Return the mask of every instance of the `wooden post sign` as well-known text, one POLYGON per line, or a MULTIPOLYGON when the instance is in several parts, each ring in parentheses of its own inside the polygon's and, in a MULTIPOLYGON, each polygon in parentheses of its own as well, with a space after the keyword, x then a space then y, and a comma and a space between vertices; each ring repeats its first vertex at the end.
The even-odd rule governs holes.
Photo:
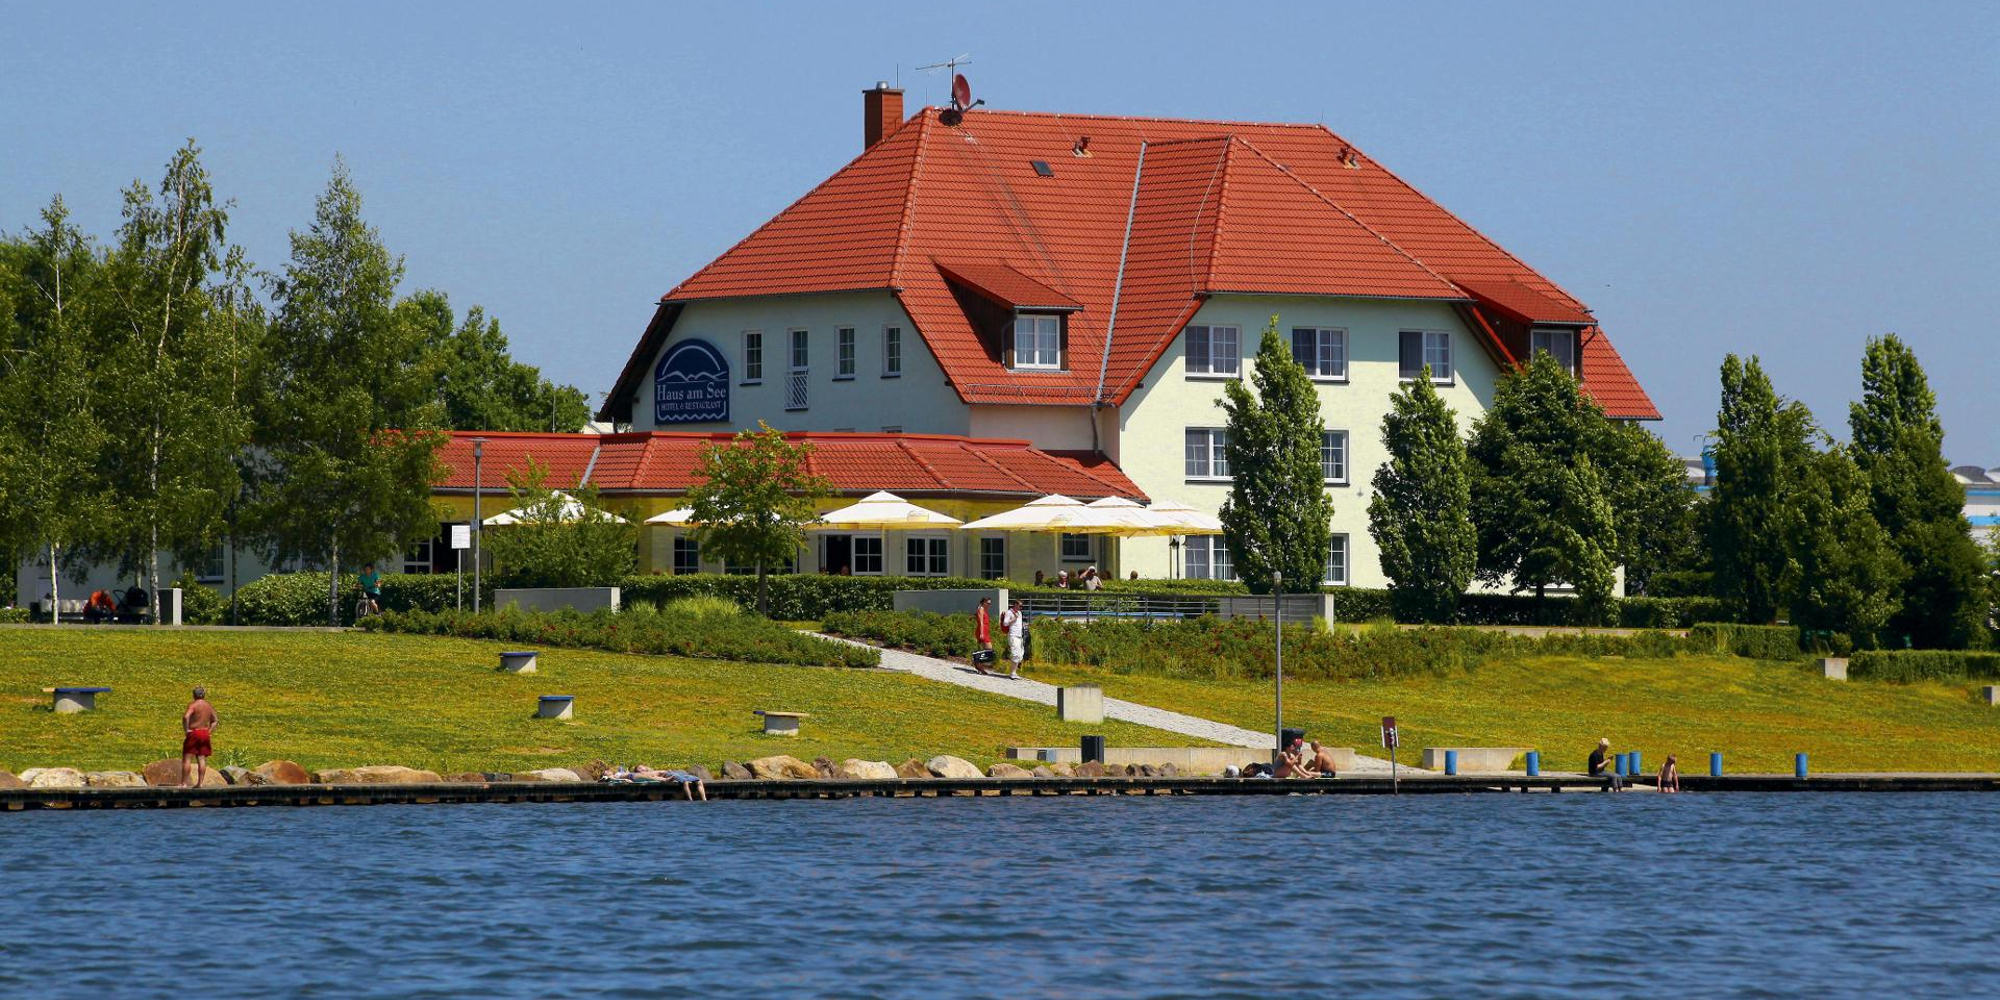
POLYGON ((1386 749, 1395 750, 1399 745, 1399 739, 1396 720, 1393 716, 1382 717, 1381 730, 1382 746, 1386 749))

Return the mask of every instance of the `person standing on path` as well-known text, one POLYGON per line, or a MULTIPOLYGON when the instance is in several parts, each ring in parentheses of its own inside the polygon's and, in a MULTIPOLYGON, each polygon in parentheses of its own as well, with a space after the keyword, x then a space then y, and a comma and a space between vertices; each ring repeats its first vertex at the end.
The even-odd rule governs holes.
MULTIPOLYGON (((975 615, 976 625, 976 640, 981 652, 990 653, 993 649, 990 610, 991 598, 983 597, 979 600, 975 615)), ((983 675, 988 673, 980 656, 976 653, 972 659, 972 665, 976 671, 983 675)))
POLYGON ((1018 678, 1021 665, 1025 657, 1026 630, 1025 619, 1020 600, 1016 598, 1002 615, 1001 624, 1008 637, 1009 645, 1009 658, 1011 666, 1010 678, 1018 678))
POLYGON ((207 761, 212 754, 211 733, 217 722, 216 712, 206 698, 205 688, 198 686, 192 690, 193 699, 185 710, 182 719, 184 734, 182 753, 181 787, 199 787, 205 779, 207 761), (195 779, 191 786, 188 779, 191 760, 195 769, 195 779))

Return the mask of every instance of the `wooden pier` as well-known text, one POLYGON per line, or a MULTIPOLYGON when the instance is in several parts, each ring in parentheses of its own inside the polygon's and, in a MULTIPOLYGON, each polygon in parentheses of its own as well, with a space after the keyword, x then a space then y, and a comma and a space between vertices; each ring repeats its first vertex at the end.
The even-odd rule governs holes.
MULTIPOLYGON (((1545 792, 1605 792, 1605 780, 1573 775, 1531 777, 1516 775, 1420 775, 1395 781, 1375 776, 1312 780, 1111 777, 851 780, 748 780, 707 782, 710 800, 815 800, 867 798, 1167 796, 1412 795, 1545 792)), ((10 812, 32 809, 144 809, 149 808, 474 803, 685 801, 679 785, 535 782, 466 782, 462 783, 43 789, 0 789, 0 807, 10 812)), ((2000 791, 2000 774, 1829 774, 1800 779, 1787 775, 1683 776, 1681 785, 1686 792, 1943 792, 2000 791)), ((1632 783, 1650 792, 1650 776, 1632 783)))

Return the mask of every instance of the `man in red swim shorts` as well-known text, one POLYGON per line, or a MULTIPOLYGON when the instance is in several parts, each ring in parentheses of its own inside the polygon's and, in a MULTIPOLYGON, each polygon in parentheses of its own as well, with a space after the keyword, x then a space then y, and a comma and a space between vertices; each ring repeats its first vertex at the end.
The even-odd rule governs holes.
POLYGON ((207 761, 212 752, 210 735, 217 722, 216 712, 206 698, 205 688, 197 686, 193 690, 193 699, 183 714, 183 734, 181 787, 189 787, 190 761, 193 761, 194 773, 193 787, 199 787, 205 779, 207 761))

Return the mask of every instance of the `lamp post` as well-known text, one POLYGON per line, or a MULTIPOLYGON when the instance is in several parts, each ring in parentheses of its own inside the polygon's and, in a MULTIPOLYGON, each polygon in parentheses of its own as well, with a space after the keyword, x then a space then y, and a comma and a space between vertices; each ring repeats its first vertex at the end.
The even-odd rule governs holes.
MULTIPOLYGON (((1284 740, 1282 688, 1283 665, 1282 654, 1282 604, 1283 582, 1282 572, 1274 569, 1272 574, 1274 607, 1273 612, 1276 657, 1274 676, 1274 689, 1275 737, 1278 753, 1285 749, 1284 740)), ((1274 754, 1274 766, 1278 760, 1274 754)))
POLYGON ((474 568, 475 583, 473 604, 475 614, 480 611, 482 577, 480 559, 480 548, 482 521, 483 445, 486 439, 479 437, 472 438, 475 461, 474 512, 472 526, 472 545, 471 549, 474 568))

